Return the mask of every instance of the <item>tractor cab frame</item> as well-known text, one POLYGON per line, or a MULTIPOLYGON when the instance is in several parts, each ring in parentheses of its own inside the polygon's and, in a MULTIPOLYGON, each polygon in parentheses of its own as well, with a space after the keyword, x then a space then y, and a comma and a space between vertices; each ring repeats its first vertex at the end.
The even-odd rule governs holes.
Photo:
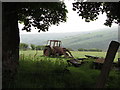
POLYGON ((62 43, 60 40, 48 40, 47 43, 47 45, 51 47, 56 46, 61 47, 62 43))
POLYGON ((60 56, 64 55, 66 57, 73 57, 71 53, 68 49, 62 47, 62 42, 59 40, 48 40, 47 42, 47 46, 46 44, 45 48, 43 52, 44 56, 60 56))

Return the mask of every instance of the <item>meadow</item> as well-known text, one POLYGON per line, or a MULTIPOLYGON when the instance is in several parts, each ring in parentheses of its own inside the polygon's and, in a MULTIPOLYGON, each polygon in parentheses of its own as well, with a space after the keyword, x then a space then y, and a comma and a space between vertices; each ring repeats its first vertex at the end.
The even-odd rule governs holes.
MULTIPOLYGON (((87 63, 86 63, 82 65, 79 67, 69 66, 67 62, 68 58, 60 57, 57 58, 53 57, 44 57, 42 51, 35 51, 29 50, 27 51, 20 51, 20 57, 19 64, 18 73, 15 77, 15 81, 7 87, 12 88, 94 88, 96 81, 100 73, 100 70, 94 69, 91 68, 92 62, 92 60, 90 59, 85 59, 91 62, 87 63)), ((120 88, 120 84, 119 86, 120 80, 120 73, 119 71, 111 70, 108 80, 106 84, 106 88, 120 88)), ((72 51, 73 56, 76 58, 84 58, 86 54, 89 55, 104 57, 105 57, 105 52, 84 52, 72 51)))
MULTIPOLYGON (((86 51, 88 52, 83 51, 85 52, 81 51, 71 51, 72 55, 76 58, 86 58, 85 55, 89 55, 98 57, 102 57, 105 58, 106 54, 106 52, 92 52, 86 51)), ((36 56, 42 56, 43 55, 43 51, 41 50, 36 51, 34 50, 29 50, 25 51, 20 51, 20 55, 22 55, 23 53, 23 55, 32 57, 36 56)), ((114 60, 115 63, 118 59, 118 56, 120 58, 117 52, 115 59, 114 60)), ((41 58, 42 58, 43 57, 41 57, 41 58)))

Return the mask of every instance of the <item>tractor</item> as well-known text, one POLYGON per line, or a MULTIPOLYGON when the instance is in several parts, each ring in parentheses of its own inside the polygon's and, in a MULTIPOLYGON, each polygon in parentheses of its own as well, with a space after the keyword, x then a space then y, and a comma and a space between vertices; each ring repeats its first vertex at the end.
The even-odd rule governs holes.
POLYGON ((73 56, 69 50, 65 48, 62 47, 62 42, 59 40, 49 40, 48 39, 47 44, 45 47, 43 52, 44 56, 54 56, 55 57, 64 55, 64 57, 69 57, 73 58, 73 56))

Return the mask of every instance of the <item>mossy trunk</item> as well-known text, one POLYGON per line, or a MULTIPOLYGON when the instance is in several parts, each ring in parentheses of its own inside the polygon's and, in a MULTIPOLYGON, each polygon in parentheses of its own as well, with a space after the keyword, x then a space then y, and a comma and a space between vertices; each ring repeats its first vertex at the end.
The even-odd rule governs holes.
POLYGON ((19 31, 18 26, 17 11, 16 4, 14 3, 2 3, 2 87, 5 88, 9 87, 11 81, 14 81, 14 77, 17 71, 17 69, 19 62, 19 31))

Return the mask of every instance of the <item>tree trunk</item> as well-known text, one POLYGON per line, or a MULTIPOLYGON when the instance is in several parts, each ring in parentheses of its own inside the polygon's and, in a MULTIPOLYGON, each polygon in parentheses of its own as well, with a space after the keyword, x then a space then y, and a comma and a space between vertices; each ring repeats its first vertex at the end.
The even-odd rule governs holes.
POLYGON ((14 3, 2 3, 2 84, 3 88, 8 88, 10 84, 11 81, 14 81, 14 77, 17 70, 17 68, 19 61, 19 34, 18 23, 17 14, 16 10, 17 12, 16 4, 14 3))

